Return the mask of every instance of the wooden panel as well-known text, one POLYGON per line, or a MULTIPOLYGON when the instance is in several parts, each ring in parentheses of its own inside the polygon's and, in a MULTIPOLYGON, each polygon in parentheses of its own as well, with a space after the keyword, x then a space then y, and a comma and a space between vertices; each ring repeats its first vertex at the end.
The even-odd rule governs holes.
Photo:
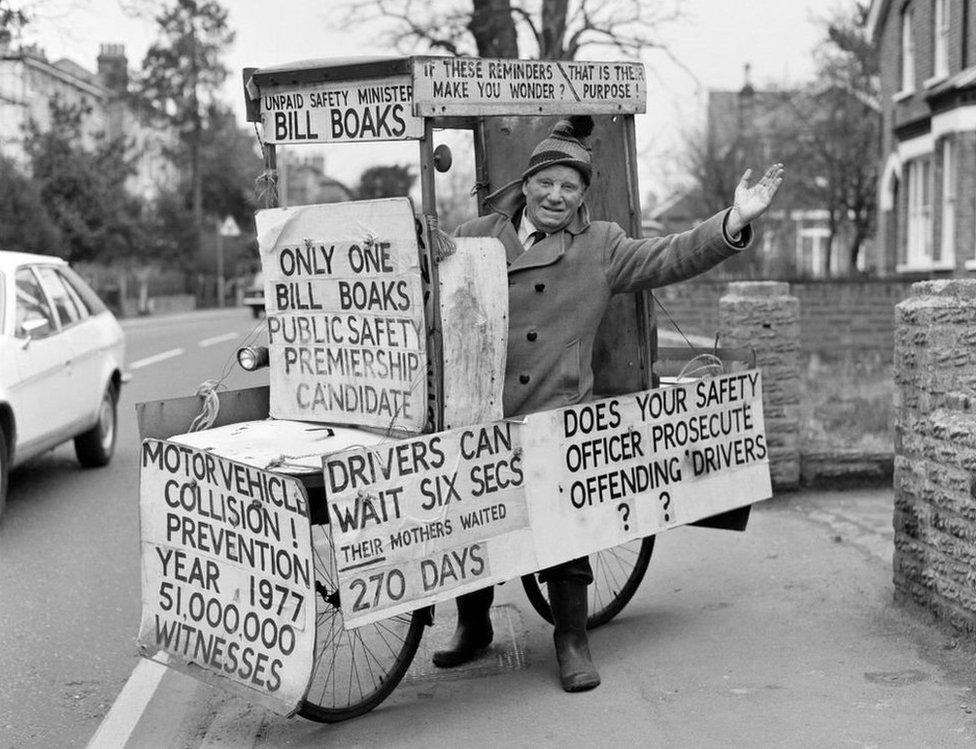
MULTIPOLYGON (((639 201, 629 193, 627 146, 626 117, 596 117, 594 132, 590 139, 593 163, 593 177, 586 199, 592 218, 616 222, 633 237, 633 212, 635 205, 639 214, 639 201)), ((638 391, 645 387, 640 356, 637 300, 634 295, 617 295, 613 298, 596 338, 593 355, 594 389, 596 395, 612 395, 638 391)), ((559 117, 494 117, 485 120, 485 134, 490 192, 521 176, 533 149, 550 131, 559 117)))
POLYGON ((502 419, 502 397, 507 341, 508 311, 508 293, 505 251, 498 239, 480 238, 456 238, 457 252, 441 261, 439 269, 441 323, 443 332, 444 409, 444 429, 502 419))
MULTIPOLYGON (((187 432, 193 421, 203 410, 204 399, 196 395, 185 397, 138 403, 136 407, 140 438, 169 439, 174 435, 187 432)), ((219 408, 213 426, 217 427, 251 420, 266 419, 269 413, 270 390, 268 386, 218 392, 219 408)))

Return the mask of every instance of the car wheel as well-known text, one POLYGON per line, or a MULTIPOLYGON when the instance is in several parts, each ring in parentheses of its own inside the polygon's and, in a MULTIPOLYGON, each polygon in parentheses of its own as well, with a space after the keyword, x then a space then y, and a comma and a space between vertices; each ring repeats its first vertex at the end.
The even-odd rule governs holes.
POLYGON ((109 384, 104 393, 99 407, 97 423, 90 429, 74 438, 74 445, 77 458, 83 467, 100 467, 109 463, 114 452, 117 430, 117 393, 114 385, 109 384))
POLYGON ((5 434, 0 428, 0 517, 1 519, 4 511, 8 484, 9 462, 5 434))

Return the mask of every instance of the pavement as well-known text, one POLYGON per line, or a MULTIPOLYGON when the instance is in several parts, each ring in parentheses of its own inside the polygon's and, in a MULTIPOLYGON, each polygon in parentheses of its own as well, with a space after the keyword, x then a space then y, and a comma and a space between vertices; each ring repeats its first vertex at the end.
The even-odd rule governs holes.
POLYGON ((559 690, 549 627, 532 611, 518 582, 500 586, 495 602, 496 644, 480 662, 458 672, 433 670, 429 654, 453 629, 452 606, 441 607, 407 678, 383 705, 359 719, 331 726, 280 717, 169 670, 136 724, 126 746, 248 747, 363 746, 429 747, 440 746, 588 747, 646 745, 670 747, 970 747, 976 744, 976 644, 937 624, 921 609, 894 604, 891 568, 893 491, 889 488, 848 491, 799 491, 756 505, 746 533, 685 527, 659 536, 647 576, 633 601, 613 622, 591 634, 591 648, 604 683, 591 693, 567 694, 559 690))

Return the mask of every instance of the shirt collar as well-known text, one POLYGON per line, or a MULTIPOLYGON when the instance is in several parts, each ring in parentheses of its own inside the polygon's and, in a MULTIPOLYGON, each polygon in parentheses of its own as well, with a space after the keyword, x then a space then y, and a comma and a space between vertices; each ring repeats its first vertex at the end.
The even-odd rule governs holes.
POLYGON ((520 243, 524 246, 528 238, 533 232, 537 231, 537 228, 530 219, 526 209, 523 209, 521 221, 519 223, 518 236, 520 243))

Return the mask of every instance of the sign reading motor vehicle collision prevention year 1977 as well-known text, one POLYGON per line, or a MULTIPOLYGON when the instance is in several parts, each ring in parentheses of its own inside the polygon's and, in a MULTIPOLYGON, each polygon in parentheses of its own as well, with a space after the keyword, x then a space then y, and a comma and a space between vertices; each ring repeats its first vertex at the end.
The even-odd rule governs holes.
POLYGON ((516 420, 497 421, 329 455, 323 459, 323 473, 345 625, 351 628, 630 541, 769 498, 771 490, 763 417, 761 374, 753 370, 526 415, 516 420))
POLYGON ((237 692, 282 714, 292 714, 305 696, 311 675, 315 637, 314 577, 307 497, 297 480, 217 457, 213 454, 170 442, 146 439, 141 448, 140 500, 142 575, 142 617, 138 640, 142 656, 155 660, 168 653, 168 665, 203 680, 237 692))

